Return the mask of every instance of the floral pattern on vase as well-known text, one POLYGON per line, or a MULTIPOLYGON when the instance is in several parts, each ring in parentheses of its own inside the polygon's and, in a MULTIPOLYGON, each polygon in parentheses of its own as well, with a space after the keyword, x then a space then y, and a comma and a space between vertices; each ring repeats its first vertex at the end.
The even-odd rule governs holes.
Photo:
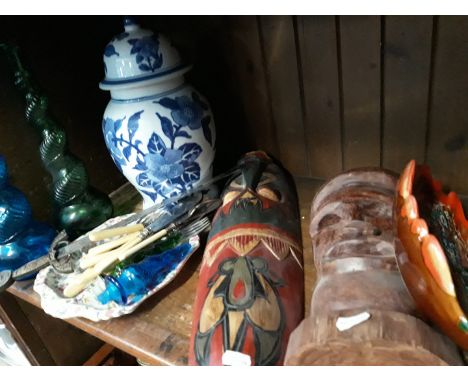
POLYGON ((125 141, 123 138, 122 133, 118 139, 117 134, 122 127, 122 123, 125 118, 114 120, 110 118, 104 118, 102 124, 103 131, 106 144, 113 160, 118 169, 122 172, 122 166, 126 165, 126 161, 121 148, 120 148, 125 141))
POLYGON ((104 54, 106 57, 110 57, 114 55, 119 56, 119 54, 120 53, 116 52, 114 45, 110 44, 108 44, 105 49, 104 54))
POLYGON ((184 143, 176 149, 168 149, 162 139, 154 132, 147 146, 148 152, 144 157, 142 162, 137 156, 137 164, 134 169, 142 171, 136 178, 137 183, 142 187, 140 190, 155 200, 158 194, 165 198, 174 196, 188 189, 192 184, 200 179, 200 167, 196 160, 202 152, 202 148, 197 143, 184 143), (150 191, 146 191, 146 188, 156 190, 156 194, 150 191))
POLYGON ((211 175, 215 146, 215 135, 213 119, 208 103, 190 86, 186 86, 168 95, 144 101, 125 103, 111 101, 102 121, 102 126, 105 142, 116 166, 140 192, 144 196, 145 208, 166 198, 174 196, 189 189, 204 178, 211 175))
POLYGON ((151 71, 153 72, 161 67, 163 63, 163 59, 162 55, 159 51, 159 43, 158 39, 153 35, 146 36, 136 39, 129 39, 128 43, 132 45, 131 54, 136 54, 136 62, 141 71, 151 71))
POLYGON ((212 146, 212 140, 211 131, 209 127, 211 119, 211 115, 204 115, 209 108, 207 104, 202 101, 196 92, 192 92, 191 97, 184 95, 172 99, 167 97, 153 102, 158 103, 162 106, 171 110, 171 116, 176 124, 174 128, 179 129, 184 126, 190 127, 188 128, 194 130, 201 128, 206 139, 212 146))
POLYGON ((155 202, 159 195, 163 198, 171 197, 185 191, 200 179, 201 168, 197 161, 203 150, 199 144, 192 142, 179 143, 180 138, 192 139, 192 135, 186 130, 196 130, 205 126, 210 135, 204 134, 206 139, 212 146, 209 124, 211 117, 203 112, 209 108, 194 91, 191 100, 189 96, 183 95, 172 99, 166 97, 152 103, 159 104, 171 110, 170 118, 162 115, 158 112, 154 113, 159 122, 165 140, 157 132, 153 132, 146 144, 135 137, 139 127, 139 121, 144 110, 137 111, 129 117, 126 129, 122 129, 126 116, 119 119, 103 118, 102 126, 106 144, 117 167, 123 173, 123 167, 136 161, 132 169, 138 171, 134 181, 140 186, 140 191, 148 196, 155 202), (124 137, 124 131, 128 131, 128 138, 124 137), (135 161, 130 158, 135 155, 135 161))

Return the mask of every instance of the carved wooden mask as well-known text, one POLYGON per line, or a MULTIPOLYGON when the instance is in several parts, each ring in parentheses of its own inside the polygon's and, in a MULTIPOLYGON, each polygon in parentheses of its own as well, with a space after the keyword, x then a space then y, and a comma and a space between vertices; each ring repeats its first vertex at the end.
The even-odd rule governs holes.
POLYGON ((284 171, 263 152, 254 152, 245 155, 239 163, 243 173, 230 182, 222 195, 223 203, 215 216, 202 263, 195 305, 189 363, 200 365, 222 365, 222 355, 228 350, 247 354, 254 365, 269 365, 282 363, 290 332, 298 325, 303 317, 304 296, 302 250, 299 214, 295 190, 284 171))

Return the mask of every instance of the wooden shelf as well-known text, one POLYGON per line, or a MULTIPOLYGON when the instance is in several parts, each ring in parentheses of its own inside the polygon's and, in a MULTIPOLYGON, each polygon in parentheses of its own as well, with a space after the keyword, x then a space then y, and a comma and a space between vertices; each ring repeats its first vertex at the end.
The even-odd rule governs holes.
MULTIPOLYGON (((186 365, 192 320, 192 305, 194 301, 198 278, 198 272, 202 257, 203 251, 199 250, 187 263, 182 271, 173 282, 145 302, 132 314, 107 321, 95 322, 81 318, 74 318, 65 321, 135 357, 144 363, 155 365, 186 365)), ((322 182, 314 180, 297 178, 296 183, 299 199, 303 242, 304 248, 305 290, 305 311, 308 316, 311 295, 315 281, 315 274, 310 237, 308 233, 310 206, 312 199, 322 182)), ((32 288, 33 282, 16 282, 8 290, 11 294, 36 306, 40 307, 40 297, 32 288)))

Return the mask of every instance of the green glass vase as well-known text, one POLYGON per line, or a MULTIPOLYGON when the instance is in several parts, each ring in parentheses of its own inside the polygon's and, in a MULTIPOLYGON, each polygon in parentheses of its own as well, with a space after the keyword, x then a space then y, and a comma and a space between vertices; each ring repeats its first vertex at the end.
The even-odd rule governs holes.
POLYGON ((26 105, 26 119, 43 138, 39 149, 42 162, 53 179, 52 194, 56 220, 59 227, 66 230, 69 237, 73 238, 87 232, 113 216, 113 206, 107 195, 90 186, 86 169, 81 160, 68 151, 67 144, 67 138, 64 130, 50 115, 48 108, 48 99, 33 80, 30 72, 26 70, 20 60, 18 53, 18 47, 10 44, 0 44, 0 48, 4 51, 14 72, 15 84, 25 97, 26 105))

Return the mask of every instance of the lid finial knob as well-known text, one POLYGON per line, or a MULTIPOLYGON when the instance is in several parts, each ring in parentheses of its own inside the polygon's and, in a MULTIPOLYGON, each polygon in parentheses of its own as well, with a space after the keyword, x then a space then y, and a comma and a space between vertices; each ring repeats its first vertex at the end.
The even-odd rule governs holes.
POLYGON ((139 27, 139 26, 136 20, 133 16, 124 16, 123 21, 125 31, 131 31, 139 27))

